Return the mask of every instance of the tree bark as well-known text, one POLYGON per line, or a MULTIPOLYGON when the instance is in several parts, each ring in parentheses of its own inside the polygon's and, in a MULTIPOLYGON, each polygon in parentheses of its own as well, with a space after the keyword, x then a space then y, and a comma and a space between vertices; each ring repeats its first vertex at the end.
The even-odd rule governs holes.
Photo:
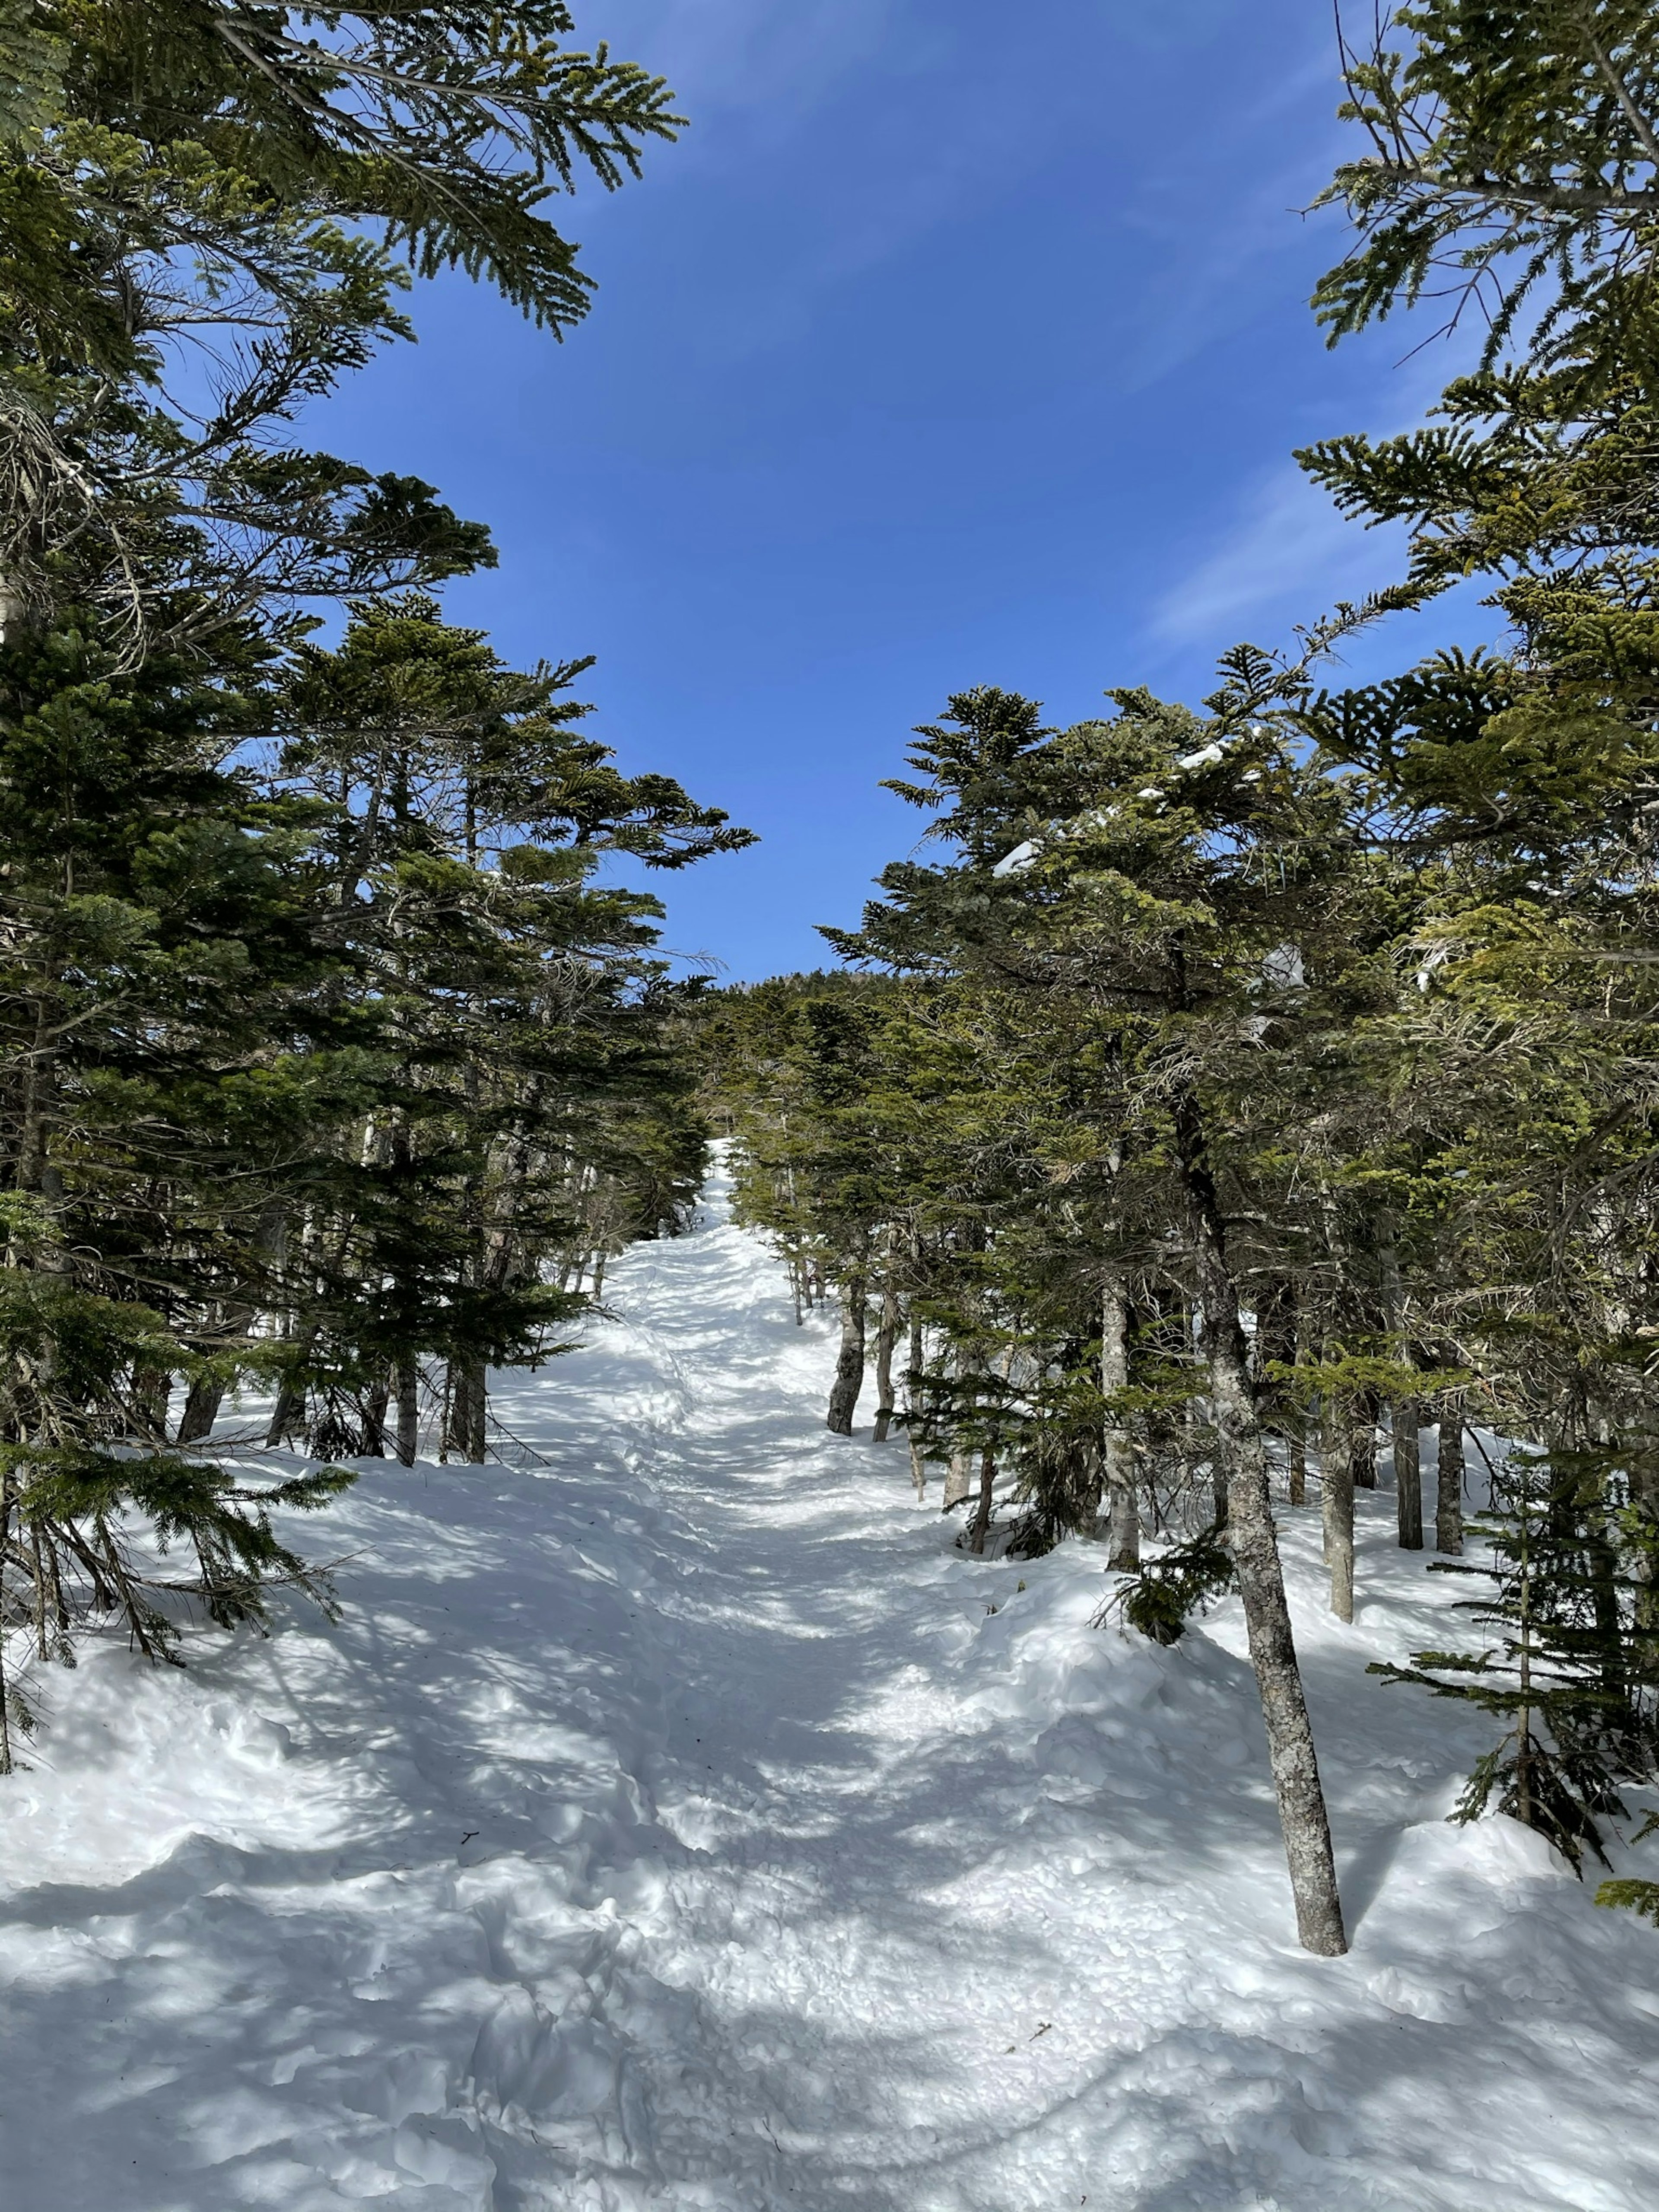
POLYGON ((982 1555, 992 1519, 995 1463, 995 1455, 992 1448, 987 1445, 981 1455, 978 1504, 969 1533, 969 1547, 975 1555, 982 1555))
POLYGON ((1325 1559, 1329 1571, 1331 1610, 1340 1620, 1352 1621, 1353 1613, 1355 1462, 1359 1439, 1358 1416, 1351 1405, 1328 1394, 1324 1403, 1322 1494, 1325 1559))
POLYGON ((199 1442, 210 1435, 217 1419, 227 1387, 221 1381, 198 1376, 190 1382, 175 1440, 181 1446, 199 1442))
POLYGON ((303 1418, 306 1395, 304 1388, 285 1380, 280 1386, 264 1441, 267 1449, 277 1449, 283 1446, 303 1418))
POLYGON ((1252 1389, 1237 1287, 1227 1251, 1225 1224, 1208 1159, 1206 1134, 1197 1099, 1188 1091, 1176 1102, 1175 1133, 1205 1312, 1206 1361, 1217 1449, 1228 1475, 1228 1543, 1238 1577, 1252 1666, 1256 1676, 1301 1943, 1320 1956, 1340 1956, 1347 1948, 1325 1802, 1299 1670, 1271 1509, 1267 1450, 1252 1389))
POLYGON ((833 1433, 851 1436, 854 1417, 863 1382, 866 1360, 866 1283, 863 1276, 850 1276, 842 1291, 840 1349, 828 1407, 827 1425, 833 1433))
POLYGON ((1462 1492, 1465 1461, 1462 1407, 1447 1407, 1438 1425, 1436 1511, 1436 1551, 1443 1555, 1459 1556, 1463 1550, 1462 1492))
POLYGON ((417 1455, 419 1437, 419 1370, 413 1354, 403 1354, 398 1359, 396 1375, 397 1417, 396 1449, 398 1460, 404 1466, 413 1466, 417 1455))
POLYGON ((971 1493, 970 1455, 965 1449, 951 1452, 946 1470, 941 1510, 947 1513, 965 1502, 971 1493))
MULTIPOLYGON (((1104 1484, 1108 1512, 1109 1571, 1135 1572, 1139 1567, 1139 1516, 1133 1441, 1123 1414, 1108 1407, 1103 1433, 1104 1484)), ((1103 1394, 1109 1401, 1129 1386, 1129 1309, 1127 1289, 1120 1272, 1109 1273, 1103 1290, 1101 1377, 1103 1394)))
POLYGON ((384 1377, 369 1390, 365 1406, 365 1420, 363 1436, 363 1455, 368 1456, 384 1456, 386 1419, 391 1396, 390 1380, 384 1377))
POLYGON ((1352 1418, 1353 1480, 1357 1487, 1374 1491, 1377 1488, 1376 1425, 1380 1410, 1380 1403, 1376 1392, 1366 1389, 1357 1396, 1352 1418))
POLYGON ((927 1480, 927 1462, 919 1426, 922 1406, 923 1377, 927 1361, 924 1327, 912 1307, 906 1387, 906 1409, 909 1419, 907 1427, 913 1484, 918 1501, 924 1498, 927 1480))
POLYGON ((893 1413, 893 1353, 901 1317, 898 1298, 890 1287, 884 1290, 881 1319, 877 1336, 876 1370, 878 1403, 872 1441, 878 1443, 886 1441, 893 1413))
POLYGON ((1393 1452, 1396 1493, 1399 1547, 1417 1550, 1424 1549, 1420 1452, 1420 1408, 1415 1398, 1396 1401, 1392 1413, 1393 1452))
POLYGON ((449 1451, 471 1464, 483 1464, 486 1458, 487 1395, 486 1368, 483 1358, 469 1353, 450 1360, 451 1384, 447 1441, 449 1451))

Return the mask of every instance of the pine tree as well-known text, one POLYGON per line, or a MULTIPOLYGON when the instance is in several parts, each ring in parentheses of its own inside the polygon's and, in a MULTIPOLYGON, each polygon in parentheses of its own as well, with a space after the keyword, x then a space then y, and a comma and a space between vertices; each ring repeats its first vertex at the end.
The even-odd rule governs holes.
POLYGON ((1603 1821, 1625 1812, 1619 1785, 1650 1776, 1659 1744, 1659 1645, 1645 1609, 1659 1529, 1630 1498, 1622 1471, 1602 1452, 1563 1450, 1549 1458, 1524 1454, 1508 1462, 1492 1511, 1474 1525, 1491 1546, 1490 1564, 1435 1562, 1435 1570, 1484 1581, 1489 1591, 1459 1607, 1498 1640, 1477 1652, 1417 1651, 1407 1668, 1375 1665, 1369 1671, 1472 1704, 1506 1724, 1499 1742, 1480 1760, 1453 1818, 1468 1822, 1491 1805, 1543 1833, 1577 1871, 1587 1850, 1605 1861, 1603 1821))

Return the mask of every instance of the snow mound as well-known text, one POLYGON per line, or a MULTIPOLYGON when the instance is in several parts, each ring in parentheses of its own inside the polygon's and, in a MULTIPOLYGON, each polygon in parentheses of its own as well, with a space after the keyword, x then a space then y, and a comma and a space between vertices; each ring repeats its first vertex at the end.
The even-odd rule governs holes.
POLYGON ((1479 1728, 1363 1670, 1419 1643, 1456 1591, 1392 1550, 1382 1512, 1362 1525, 1359 1620, 1346 1628, 1320 1613, 1314 1516, 1290 1516, 1285 1549, 1355 1945, 1335 1964, 1297 1951, 1240 1620, 1228 1604, 1170 1651, 1089 1624, 1104 1591, 1099 1549, 1071 1544, 1039 1563, 971 1560, 908 1489, 905 1448, 829 1437, 821 1415, 835 1348, 821 1320, 796 1329, 775 1266, 750 1237, 715 1218, 695 1236, 629 1255, 588 1350, 500 1387, 522 1467, 366 1468, 343 1509, 295 1532, 345 1554, 338 1629, 295 1609, 268 1643, 196 1638, 187 1674, 149 1671, 109 1646, 53 1676, 33 1771, 0 1786, 0 2118, 9 2203, 77 2212, 317 2212, 392 2197, 400 2211, 1047 2212, 1070 2204, 1140 2212, 1646 2212, 1659 2198, 1651 2116, 1659 2049, 1659 1936, 1593 1906, 1536 1838, 1507 1823, 1445 1824, 1479 1728))

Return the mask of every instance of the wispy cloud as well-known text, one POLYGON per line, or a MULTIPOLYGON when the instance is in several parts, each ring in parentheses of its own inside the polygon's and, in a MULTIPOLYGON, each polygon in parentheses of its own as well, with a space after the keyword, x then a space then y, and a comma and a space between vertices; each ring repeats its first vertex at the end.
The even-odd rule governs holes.
MULTIPOLYGON (((1219 649, 1237 641, 1243 623, 1265 619, 1279 627, 1316 618, 1340 599, 1355 600, 1401 576, 1407 562, 1407 533, 1403 524, 1369 528, 1340 514, 1328 495, 1287 458, 1244 487, 1229 517, 1218 518, 1212 544, 1154 604, 1148 629, 1154 640, 1174 647, 1202 643, 1219 649)), ((1389 380, 1376 393, 1383 419, 1370 433, 1379 440, 1402 434, 1425 421, 1447 379, 1466 367, 1465 351, 1455 346, 1430 348, 1401 367, 1378 372, 1389 380)))
POLYGON ((1340 599, 1355 599, 1399 575, 1404 565, 1404 533, 1394 526, 1368 532, 1340 515, 1325 493, 1288 462, 1260 482, 1243 504, 1241 517, 1212 551, 1155 605, 1150 627, 1155 639, 1170 645, 1226 645, 1253 618, 1267 615, 1288 621, 1315 617, 1340 599))
POLYGON ((576 16, 581 39, 607 38, 616 51, 666 76, 690 110, 705 116, 716 110, 748 111, 782 122, 830 95, 848 70, 881 47, 890 30, 897 0, 580 0, 576 16))

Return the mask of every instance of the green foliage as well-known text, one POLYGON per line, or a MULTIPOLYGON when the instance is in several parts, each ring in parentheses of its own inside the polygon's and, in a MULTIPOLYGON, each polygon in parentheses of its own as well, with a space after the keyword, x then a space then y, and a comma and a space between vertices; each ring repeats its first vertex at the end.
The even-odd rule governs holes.
POLYGON ((1119 1610, 1127 1624, 1157 1644, 1168 1646, 1178 1641, 1193 1615, 1235 1586, 1235 1566, 1218 1527, 1212 1525, 1150 1559, 1114 1594, 1098 1620, 1119 1610))
POLYGON ((1563 1451, 1510 1461, 1493 1512, 1475 1525, 1490 1546, 1490 1562, 1437 1562, 1437 1570, 1485 1582, 1487 1593, 1458 1607, 1498 1640, 1477 1651, 1418 1651, 1407 1668, 1375 1664, 1368 1671, 1473 1704, 1505 1724, 1501 1742, 1479 1762, 1454 1818, 1471 1821, 1496 1797, 1499 1809, 1545 1834, 1577 1870, 1585 1850, 1603 1856, 1601 1820, 1623 1811, 1618 1785, 1652 1772, 1659 1750, 1659 1644, 1650 1607, 1659 1529, 1631 1496, 1623 1470, 1607 1451, 1563 1451))
POLYGON ((1624 1878, 1603 1880, 1598 1886, 1595 1894, 1595 1902, 1599 1906, 1632 1911, 1659 1925, 1659 1883, 1642 1879, 1624 1878))
POLYGON ((1646 380, 1659 362, 1650 301, 1656 193, 1654 117, 1659 113, 1659 25, 1644 0, 1417 0, 1376 20, 1374 35, 1342 47, 1349 97, 1340 112, 1369 141, 1366 153, 1341 165, 1321 200, 1346 205, 1358 241, 1317 287, 1314 307, 1334 341, 1424 297, 1449 296, 1453 317, 1478 301, 1486 318, 1486 366, 1494 363, 1534 303, 1542 306, 1528 338, 1541 366, 1566 362, 1596 381, 1633 370, 1646 380))
POLYGON ((241 175, 277 208, 325 208, 347 222, 376 224, 422 276, 451 265, 489 280, 537 320, 560 329, 586 313, 591 285, 577 267, 575 250, 546 219, 545 201, 586 172, 609 189, 639 173, 641 150, 649 140, 672 140, 681 125, 666 86, 636 65, 567 45, 574 24, 563 0, 526 0, 507 10, 469 4, 295 8, 240 0, 64 0, 27 9, 11 0, 8 13, 21 21, 3 52, 26 96, 13 95, 15 114, 51 107, 111 129, 152 153, 198 143, 219 167, 241 175))

